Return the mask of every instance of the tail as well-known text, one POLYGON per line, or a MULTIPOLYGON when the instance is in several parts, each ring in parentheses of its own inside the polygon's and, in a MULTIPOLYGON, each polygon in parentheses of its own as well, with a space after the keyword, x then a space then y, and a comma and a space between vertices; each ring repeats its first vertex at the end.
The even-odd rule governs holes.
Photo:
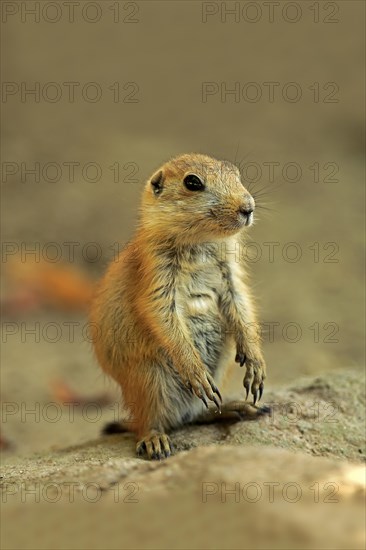
POLYGON ((105 425, 102 431, 103 436, 104 435, 110 435, 122 433, 125 433, 129 431, 125 425, 121 422, 119 422, 113 421, 115 422, 110 422, 105 425))

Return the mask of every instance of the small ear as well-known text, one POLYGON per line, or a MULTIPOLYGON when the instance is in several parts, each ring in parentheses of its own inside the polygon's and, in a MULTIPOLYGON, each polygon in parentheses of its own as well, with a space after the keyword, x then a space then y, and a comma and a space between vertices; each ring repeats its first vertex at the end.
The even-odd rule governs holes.
POLYGON ((153 191, 155 195, 159 195, 162 192, 163 188, 164 179, 163 172, 164 171, 160 170, 152 177, 150 182, 152 187, 153 187, 153 191))

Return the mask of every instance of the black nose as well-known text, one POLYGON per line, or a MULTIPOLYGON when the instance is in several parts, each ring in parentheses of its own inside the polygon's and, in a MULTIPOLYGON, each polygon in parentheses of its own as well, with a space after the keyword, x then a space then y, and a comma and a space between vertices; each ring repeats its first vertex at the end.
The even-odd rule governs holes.
POLYGON ((248 216, 254 212, 253 208, 249 207, 240 207, 239 210, 241 214, 248 216))

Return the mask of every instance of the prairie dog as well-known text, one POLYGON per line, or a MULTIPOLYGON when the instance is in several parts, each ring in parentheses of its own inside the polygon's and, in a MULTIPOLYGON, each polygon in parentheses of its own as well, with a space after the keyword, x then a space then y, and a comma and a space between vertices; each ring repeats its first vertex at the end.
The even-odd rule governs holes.
MULTIPOLYGON (((254 403, 262 396, 265 374, 265 365, 257 338, 250 337, 250 327, 255 326, 255 314, 242 263, 236 263, 233 250, 253 221, 255 201, 243 185, 237 167, 226 161, 220 161, 201 154, 186 154, 168 161, 147 181, 142 198, 139 225, 133 238, 117 260, 111 264, 100 284, 91 312, 91 321, 98 329, 94 339, 95 352, 102 369, 119 384, 125 404, 133 404, 132 418, 128 429, 137 435, 137 453, 158 459, 169 456, 173 449, 168 434, 172 429, 200 418, 205 407, 210 401, 220 410, 222 398, 219 389, 236 362, 245 367, 244 388, 253 395, 254 403)), ((229 403, 225 397, 221 412, 242 412, 253 406, 242 402, 229 403)))

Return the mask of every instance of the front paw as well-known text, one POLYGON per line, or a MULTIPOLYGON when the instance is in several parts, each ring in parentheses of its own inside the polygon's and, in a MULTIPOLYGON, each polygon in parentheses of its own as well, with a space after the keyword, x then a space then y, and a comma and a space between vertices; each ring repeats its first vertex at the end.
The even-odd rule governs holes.
POLYGON ((208 408, 207 398, 215 403, 218 411, 221 411, 221 406, 220 401, 222 402, 221 395, 213 379, 209 373, 204 369, 198 369, 192 369, 188 374, 186 381, 186 385, 197 397, 201 399, 207 408, 208 408), (218 396, 219 400, 215 397, 218 396))
POLYGON ((255 352, 245 351, 241 348, 238 347, 235 360, 242 367, 245 363, 246 369, 245 376, 243 382, 244 387, 246 390, 246 399, 248 398, 249 390, 253 396, 253 404, 260 400, 262 396, 264 388, 264 381, 266 377, 266 366, 263 357, 259 351, 255 352))

